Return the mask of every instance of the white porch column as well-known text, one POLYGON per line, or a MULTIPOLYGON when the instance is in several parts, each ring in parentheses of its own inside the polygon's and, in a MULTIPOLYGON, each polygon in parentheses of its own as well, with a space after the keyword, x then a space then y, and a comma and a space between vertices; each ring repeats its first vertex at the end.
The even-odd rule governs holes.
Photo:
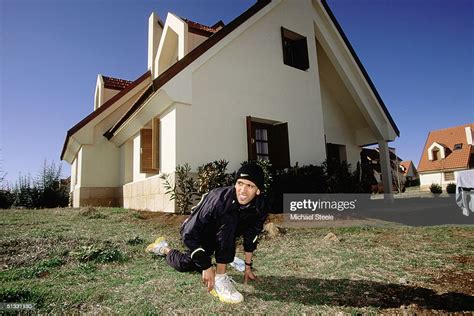
POLYGON ((393 203, 394 199, 392 189, 392 175, 390 163, 390 159, 387 141, 379 141, 379 152, 382 176, 382 179, 384 191, 384 198, 385 202, 389 203, 393 203))

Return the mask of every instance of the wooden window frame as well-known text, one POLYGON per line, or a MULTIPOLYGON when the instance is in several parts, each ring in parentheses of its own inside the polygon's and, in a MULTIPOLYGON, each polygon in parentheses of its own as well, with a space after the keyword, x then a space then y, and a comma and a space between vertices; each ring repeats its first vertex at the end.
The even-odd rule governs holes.
MULTIPOLYGON (((256 161, 258 157, 257 149, 256 128, 267 129, 268 156, 268 159, 274 168, 286 168, 290 167, 289 141, 288 134, 288 123, 282 123, 278 122, 273 124, 269 123, 263 123, 259 121, 254 121, 251 116, 248 116, 246 120, 247 124, 247 134, 248 156, 248 161, 256 161)), ((264 153, 259 155, 265 155, 264 153)))
POLYGON ((307 42, 307 38, 295 32, 289 30, 281 26, 281 35, 283 58, 284 64, 301 70, 306 71, 309 67, 309 55, 307 42))
POLYGON ((450 171, 452 172, 445 172, 443 173, 444 181, 455 181, 454 172, 450 171))

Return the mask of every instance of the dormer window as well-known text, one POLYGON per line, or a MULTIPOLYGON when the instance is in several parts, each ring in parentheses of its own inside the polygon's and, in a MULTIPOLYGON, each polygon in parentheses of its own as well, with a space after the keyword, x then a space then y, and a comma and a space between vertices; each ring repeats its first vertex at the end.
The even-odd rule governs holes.
POLYGON ((456 145, 455 143, 453 150, 458 150, 462 149, 462 143, 457 143, 456 145))
POLYGON ((443 159, 446 157, 445 146, 436 142, 432 142, 434 143, 428 148, 428 157, 430 161, 436 161, 442 159, 443 159))

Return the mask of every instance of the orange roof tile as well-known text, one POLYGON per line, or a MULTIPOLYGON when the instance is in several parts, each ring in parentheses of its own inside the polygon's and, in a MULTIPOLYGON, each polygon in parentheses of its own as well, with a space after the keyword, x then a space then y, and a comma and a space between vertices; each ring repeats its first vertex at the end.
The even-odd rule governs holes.
POLYGON ((406 174, 408 172, 410 165, 414 165, 413 164, 411 160, 406 160, 408 161, 404 161, 400 162, 400 167, 401 165, 404 169, 403 173, 406 174))
POLYGON ((225 24, 221 21, 217 22, 215 25, 211 26, 207 26, 200 23, 195 22, 185 18, 181 18, 188 24, 188 29, 190 32, 199 34, 208 37, 212 35, 221 29, 224 25, 225 24))
POLYGON ((467 144, 467 140, 466 136, 465 127, 470 127, 472 132, 474 129, 474 124, 467 124, 433 131, 432 130, 429 134, 422 153, 418 167, 418 172, 422 172, 444 170, 465 168, 469 168, 469 162, 472 145, 467 144), (446 157, 435 161, 429 161, 428 149, 434 142, 441 144, 446 148, 445 151, 446 157), (460 149, 454 150, 454 145, 462 143, 462 148, 460 149))
POLYGON ((127 87, 134 82, 132 81, 126 80, 112 77, 102 76, 103 77, 104 85, 105 88, 117 90, 121 90, 127 87))

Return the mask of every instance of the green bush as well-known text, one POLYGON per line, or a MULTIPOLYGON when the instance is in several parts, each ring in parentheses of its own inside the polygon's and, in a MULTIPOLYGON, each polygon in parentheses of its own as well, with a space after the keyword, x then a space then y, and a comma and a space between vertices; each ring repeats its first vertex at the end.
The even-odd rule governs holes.
POLYGON ((198 167, 198 175, 197 179, 198 193, 202 195, 212 190, 212 189, 229 185, 232 183, 231 175, 226 173, 227 167, 229 162, 225 160, 217 160, 198 167))
POLYGON ((414 179, 410 180, 407 180, 405 184, 405 187, 415 187, 420 185, 420 180, 418 179, 414 179))
POLYGON ((61 166, 56 166, 54 162, 49 165, 45 162, 41 171, 36 179, 32 179, 30 175, 26 176, 20 175, 18 180, 13 189, 13 205, 17 207, 34 208, 45 208, 64 207, 68 205, 69 201, 69 189, 68 185, 61 185, 61 166))
POLYGON ((438 194, 442 193, 442 187, 438 184, 433 183, 430 187, 430 191, 434 194, 438 194))
POLYGON ((176 204, 179 213, 184 214, 188 213, 191 207, 195 201, 195 198, 199 195, 197 191, 197 182, 192 178, 190 174, 191 168, 189 164, 185 163, 184 165, 180 165, 176 166, 175 173, 176 180, 174 184, 171 184, 168 174, 163 174, 159 177, 164 181, 164 186, 166 190, 165 193, 170 195, 170 200, 176 200, 176 204))
POLYGON ((446 187, 446 191, 448 194, 452 194, 456 193, 456 184, 454 183, 449 183, 446 187))
POLYGON ((14 195, 9 191, 11 190, 0 189, 0 209, 7 209, 11 207, 14 201, 14 195))

